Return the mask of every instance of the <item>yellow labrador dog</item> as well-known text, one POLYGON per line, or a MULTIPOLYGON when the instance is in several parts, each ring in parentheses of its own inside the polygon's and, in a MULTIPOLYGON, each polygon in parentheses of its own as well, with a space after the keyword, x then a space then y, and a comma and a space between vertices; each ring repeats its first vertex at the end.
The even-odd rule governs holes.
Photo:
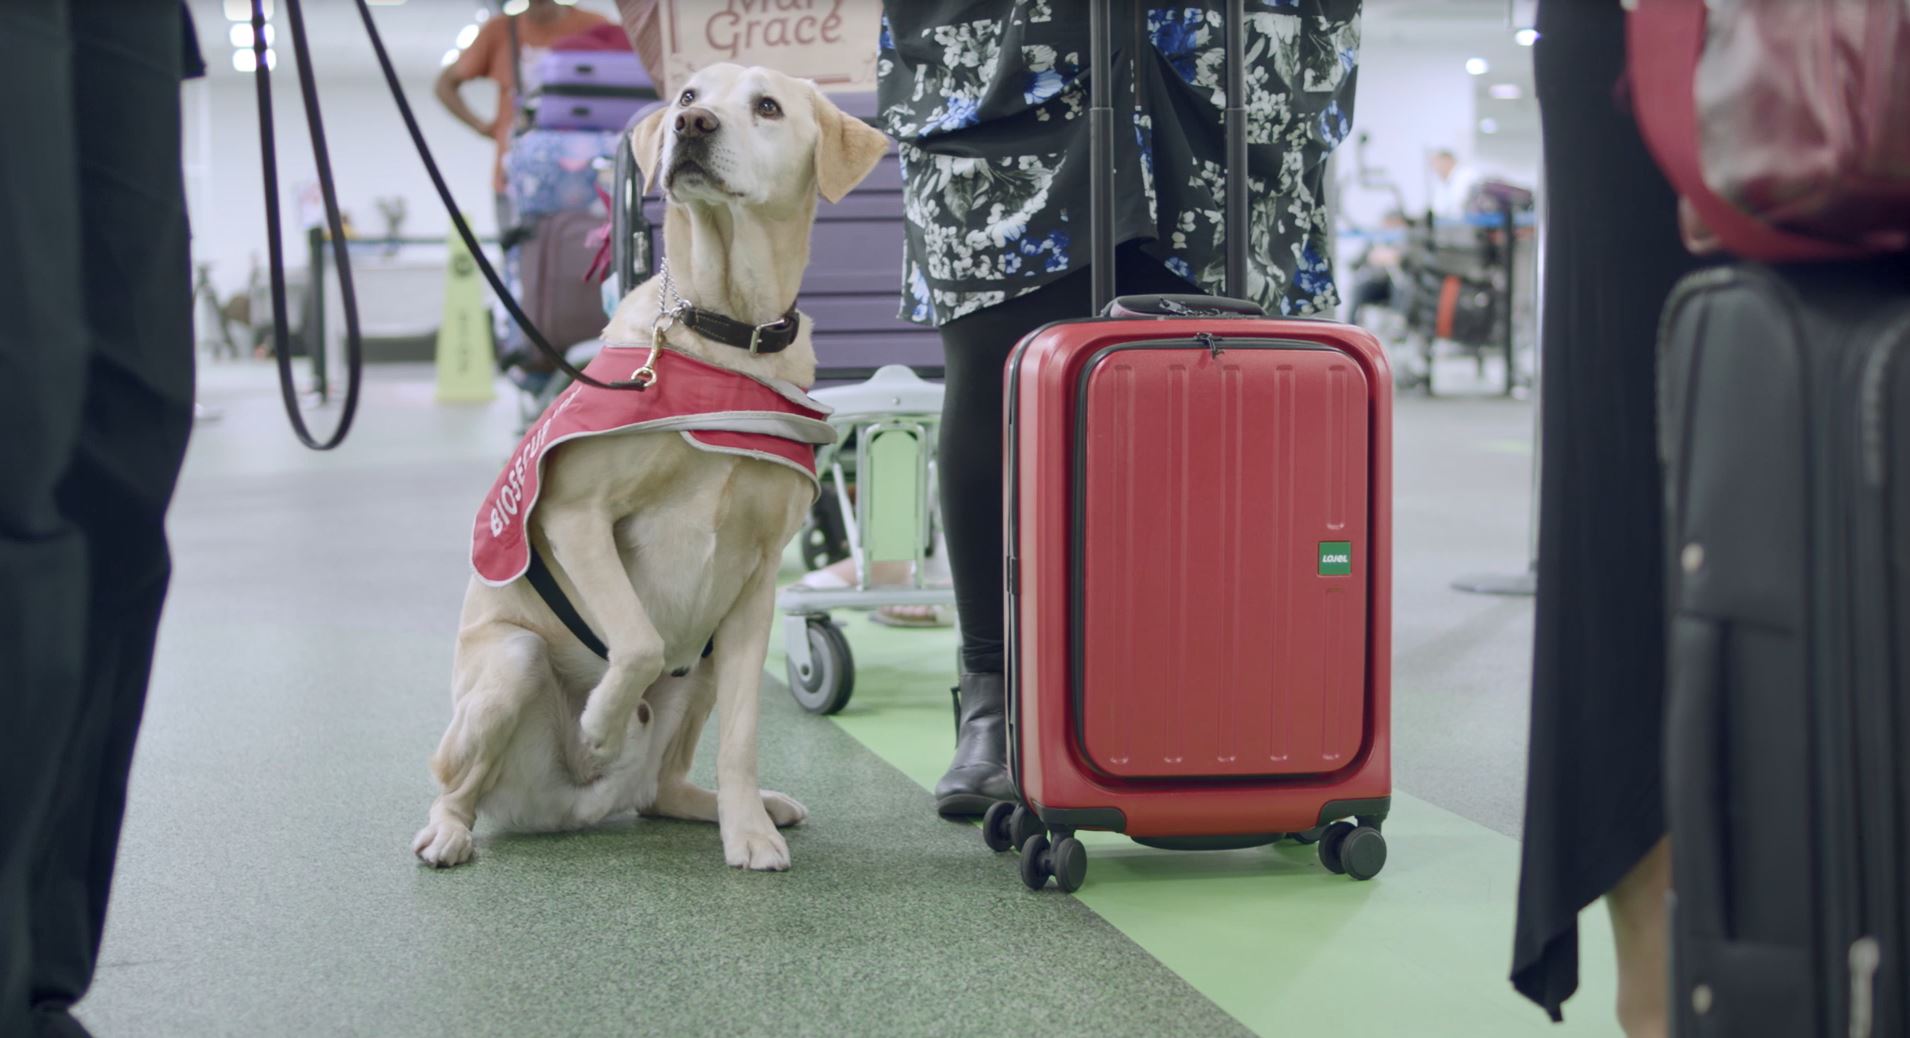
MULTIPOLYGON (((524 530, 563 593, 606 650, 602 658, 585 646, 523 578, 498 586, 473 578, 465 600, 454 662, 453 717, 430 764, 441 789, 413 846, 422 861, 443 868, 471 860, 476 817, 510 830, 582 828, 621 813, 717 822, 727 864, 755 870, 786 870, 790 853, 778 828, 801 822, 807 810, 793 798, 759 788, 756 733, 760 682, 773 621, 773 591, 783 551, 813 498, 804 473, 744 456, 695 449, 676 433, 649 431, 562 441, 545 455, 541 489, 524 530), (702 728, 713 707, 720 707, 716 791, 693 785, 687 777, 702 728)), ((659 318, 677 299, 745 326, 772 326, 790 310, 805 268, 817 195, 836 202, 874 167, 888 146, 885 136, 844 113, 808 83, 765 69, 716 64, 692 77, 680 95, 634 129, 634 153, 650 184, 661 180, 667 201, 664 237, 672 285, 655 276, 626 296, 609 322, 605 342, 647 346, 659 334, 668 350, 767 381, 807 387, 816 369, 806 318, 785 350, 761 353, 710 339, 686 323, 659 318)))

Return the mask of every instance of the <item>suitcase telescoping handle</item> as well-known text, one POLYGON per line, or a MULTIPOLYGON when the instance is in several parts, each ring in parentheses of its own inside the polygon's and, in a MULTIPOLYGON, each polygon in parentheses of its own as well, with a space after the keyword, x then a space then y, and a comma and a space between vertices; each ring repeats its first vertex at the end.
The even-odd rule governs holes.
MULTIPOLYGON (((1093 312, 1100 315, 1114 296, 1115 230, 1113 129, 1114 117, 1111 95, 1112 0, 1092 0, 1090 7, 1090 246, 1093 312)), ((1247 202, 1247 141, 1244 56, 1245 0, 1228 0, 1224 19, 1225 107, 1225 296, 1245 298, 1249 222, 1247 202)))

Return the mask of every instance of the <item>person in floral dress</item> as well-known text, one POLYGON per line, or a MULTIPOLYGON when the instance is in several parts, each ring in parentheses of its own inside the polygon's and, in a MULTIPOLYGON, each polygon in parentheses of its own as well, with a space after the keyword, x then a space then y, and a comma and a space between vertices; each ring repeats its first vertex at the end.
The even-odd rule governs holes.
MULTIPOLYGON (((935 792, 938 810, 951 818, 976 814, 1014 794, 1006 773, 1003 716, 1002 384, 1005 359, 1022 336, 1049 321, 1088 315, 1089 18, 1081 0, 885 0, 878 69, 880 121, 899 144, 907 214, 901 290, 901 317, 939 328, 944 342, 947 390, 938 460, 943 521, 963 638, 956 757, 935 792)), ((1221 291, 1224 263, 1224 176, 1222 3, 1145 5, 1123 0, 1114 9, 1111 98, 1115 107, 1117 288, 1120 293, 1221 291)), ((1330 315, 1337 306, 1325 196, 1327 157, 1351 131, 1359 45, 1360 0, 1248 0, 1245 42, 1249 151, 1248 297, 1271 314, 1330 315)))

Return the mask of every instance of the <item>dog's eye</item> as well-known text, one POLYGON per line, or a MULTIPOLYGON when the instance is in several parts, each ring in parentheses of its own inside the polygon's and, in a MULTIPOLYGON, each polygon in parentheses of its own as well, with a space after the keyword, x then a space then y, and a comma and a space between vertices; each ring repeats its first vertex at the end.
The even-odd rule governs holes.
POLYGON ((696 95, 694 90, 685 90, 681 95, 679 99, 679 105, 686 107, 694 103, 696 95))
POLYGON ((779 104, 774 98, 764 97, 757 100, 756 111, 760 116, 771 119, 780 118, 783 113, 779 104))

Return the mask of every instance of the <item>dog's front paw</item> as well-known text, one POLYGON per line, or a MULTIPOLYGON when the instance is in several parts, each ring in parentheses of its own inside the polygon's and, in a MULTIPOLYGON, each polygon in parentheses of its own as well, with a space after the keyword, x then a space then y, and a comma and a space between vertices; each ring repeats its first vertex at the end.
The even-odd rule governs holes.
POLYGON ((776 827, 783 828, 794 826, 804 821, 808 815, 807 808, 793 798, 779 792, 764 790, 761 795, 765 808, 776 827))
POLYGON ((790 858, 786 840, 771 826, 757 822, 752 824, 722 827, 722 837, 726 861, 729 866, 756 871, 783 871, 789 868, 790 858))
POLYGON ((579 724, 580 746, 583 758, 583 769, 591 781, 600 776, 622 755, 627 732, 623 725, 612 725, 598 712, 587 707, 580 718, 579 724))
POLYGON ((428 824, 414 837, 413 851, 423 862, 437 868, 449 868, 468 862, 474 857, 473 837, 470 828, 448 820, 438 820, 428 824))

